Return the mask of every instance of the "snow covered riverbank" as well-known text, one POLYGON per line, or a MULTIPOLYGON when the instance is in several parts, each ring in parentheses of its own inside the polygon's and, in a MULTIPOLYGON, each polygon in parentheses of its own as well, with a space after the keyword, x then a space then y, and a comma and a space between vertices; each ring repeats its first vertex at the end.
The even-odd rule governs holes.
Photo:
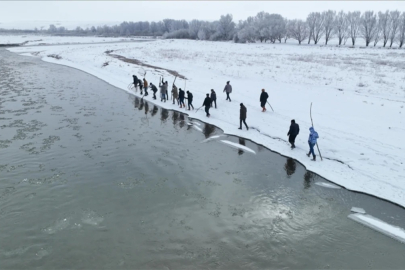
MULTIPOLYGON (((189 112, 169 103, 155 102, 162 107, 184 111, 192 117, 220 126, 225 132, 250 139, 286 156, 295 158, 309 169, 336 183, 349 189, 375 195, 405 207, 405 144, 402 140, 405 134, 404 120, 405 92, 405 50, 347 48, 291 45, 287 44, 240 44, 183 40, 159 40, 147 42, 106 44, 22 47, 10 48, 12 52, 39 57, 46 61, 71 66, 92 74, 126 91, 134 73, 138 75, 139 66, 123 62, 106 54, 106 50, 113 50, 114 54, 137 60, 147 64, 177 71, 188 79, 186 88, 194 94, 194 108, 201 106, 206 93, 213 89, 218 93, 218 109, 211 109, 211 118, 206 118, 203 110, 189 112), (318 142, 324 161, 312 162, 305 154, 308 149, 307 138, 310 125, 309 110, 312 101, 314 125, 320 137, 318 142), (301 129, 296 141, 297 148, 293 150, 289 148, 287 133, 291 119, 295 119, 301 129), (269 101, 276 112, 261 113, 259 97, 262 88, 266 89, 270 96, 269 101), (252 127, 249 131, 237 129, 239 124, 239 105, 242 101, 247 108, 247 124, 252 127), (222 91, 228 79, 233 87, 232 102, 225 101, 225 95, 222 91), (47 56, 58 55, 60 59, 47 56)), ((172 84, 174 77, 161 69, 145 68, 147 81, 157 84, 161 74, 172 84)), ((177 78, 176 85, 184 89, 184 81, 177 78)), ((150 94, 145 100, 153 102, 150 94)))

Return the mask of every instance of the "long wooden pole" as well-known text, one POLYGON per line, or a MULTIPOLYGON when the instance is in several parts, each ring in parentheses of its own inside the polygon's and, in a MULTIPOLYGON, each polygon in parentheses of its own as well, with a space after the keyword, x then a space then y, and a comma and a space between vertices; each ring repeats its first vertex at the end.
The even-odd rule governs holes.
MULTIPOLYGON (((314 127, 312 117, 312 103, 311 101, 310 110, 310 115, 312 126, 313 127, 314 127)), ((323 161, 323 159, 321 153, 319 149, 318 143, 316 141, 316 147, 317 145, 318 152, 320 156, 322 161, 323 161)))

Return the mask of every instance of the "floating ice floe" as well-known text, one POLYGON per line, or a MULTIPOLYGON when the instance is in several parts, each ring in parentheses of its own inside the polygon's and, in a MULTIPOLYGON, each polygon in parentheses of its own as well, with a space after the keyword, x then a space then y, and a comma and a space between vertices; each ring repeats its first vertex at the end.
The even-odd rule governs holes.
POLYGON ((202 129, 194 125, 193 124, 193 128, 194 128, 199 131, 202 132, 202 129))
POLYGON ((366 226, 379 232, 395 239, 403 243, 405 243, 405 231, 404 229, 387 223, 372 216, 357 213, 355 214, 351 214, 347 217, 366 226))
POLYGON ((214 139, 220 138, 222 136, 220 135, 214 135, 216 136, 212 136, 200 142, 203 143, 210 141, 214 139))
POLYGON ((255 154, 257 153, 253 150, 245 146, 229 141, 225 140, 221 140, 221 142, 222 142, 236 148, 252 153, 255 154))
POLYGON ((337 189, 341 189, 341 187, 331 183, 323 182, 316 182, 315 184, 319 186, 325 187, 328 188, 337 189))
POLYGON ((351 210, 351 212, 360 213, 361 214, 365 214, 366 212, 364 209, 356 207, 352 207, 351 210))

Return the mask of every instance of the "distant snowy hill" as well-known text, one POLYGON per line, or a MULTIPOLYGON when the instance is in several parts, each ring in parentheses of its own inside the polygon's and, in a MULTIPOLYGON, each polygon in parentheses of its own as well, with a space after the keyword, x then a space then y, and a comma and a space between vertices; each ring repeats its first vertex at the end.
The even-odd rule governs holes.
POLYGON ((119 21, 26 21, 6 22, 2 22, 0 19, 0 28, 7 29, 29 30, 33 30, 36 28, 39 30, 44 29, 48 29, 51 24, 53 24, 57 27, 64 27, 69 30, 74 29, 79 26, 84 29, 88 27, 96 26, 105 26, 103 25, 111 26, 116 25, 122 23, 119 21))

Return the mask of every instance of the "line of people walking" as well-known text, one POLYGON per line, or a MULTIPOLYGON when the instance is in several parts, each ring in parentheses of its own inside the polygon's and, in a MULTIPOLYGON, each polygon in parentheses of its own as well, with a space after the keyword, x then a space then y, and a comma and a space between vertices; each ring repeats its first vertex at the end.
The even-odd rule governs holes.
MULTIPOLYGON (((189 91, 185 91, 178 87, 173 83, 171 92, 172 104, 176 104, 181 108, 186 108, 184 101, 185 98, 187 100, 188 110, 194 109, 193 103, 193 94, 189 91)), ((207 93, 201 107, 197 109, 204 108, 207 118, 211 116, 209 110, 213 107, 217 108, 217 96, 213 88, 210 93, 207 93)), ((319 136, 313 127, 309 127, 310 132, 308 140, 309 147, 308 158, 312 154, 312 160, 316 162, 316 157, 314 147, 317 143, 319 136)), ((296 148, 295 144, 295 140, 299 133, 299 126, 293 118, 287 135, 289 143, 291 144, 291 149, 296 148)), ((133 75, 133 83, 136 89, 139 87, 142 95, 144 90, 144 96, 147 96, 148 83, 144 77, 142 82, 136 75, 133 75)), ((168 93, 168 82, 163 80, 163 76, 159 82, 161 102, 165 102, 169 100, 168 93)), ((239 119, 240 121, 238 129, 242 130, 242 123, 244 124, 247 130, 250 130, 246 122, 247 114, 247 107, 242 103, 240 103, 240 115, 239 119)), ((267 112, 266 104, 272 105, 268 103, 269 94, 262 88, 260 96, 260 105, 262 109, 262 112, 267 112)), ((232 102, 230 95, 232 92, 232 86, 230 85, 230 81, 227 81, 223 91, 226 93, 226 101, 232 102)), ((156 93, 158 90, 156 86, 150 81, 149 86, 153 93, 153 99, 156 100, 156 93)))

